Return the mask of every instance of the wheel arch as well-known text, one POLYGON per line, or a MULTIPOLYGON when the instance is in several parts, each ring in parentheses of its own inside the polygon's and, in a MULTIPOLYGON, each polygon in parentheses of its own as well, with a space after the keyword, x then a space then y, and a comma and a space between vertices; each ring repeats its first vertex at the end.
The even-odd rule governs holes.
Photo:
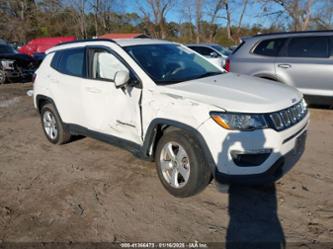
POLYGON ((59 117, 62 123, 63 121, 55 103, 52 98, 51 98, 47 96, 38 94, 36 97, 36 102, 37 110, 40 114, 41 112, 41 110, 44 105, 49 103, 53 105, 57 114, 59 117))
POLYGON ((148 159, 153 160, 157 144, 159 140, 165 132, 169 132, 173 130, 182 130, 188 133, 196 139, 200 146, 202 150, 204 156, 214 174, 216 167, 212 156, 208 146, 205 140, 198 130, 191 126, 177 121, 166 119, 159 118, 152 120, 148 127, 144 138, 144 142, 142 147, 142 151, 145 157, 150 158, 148 159))

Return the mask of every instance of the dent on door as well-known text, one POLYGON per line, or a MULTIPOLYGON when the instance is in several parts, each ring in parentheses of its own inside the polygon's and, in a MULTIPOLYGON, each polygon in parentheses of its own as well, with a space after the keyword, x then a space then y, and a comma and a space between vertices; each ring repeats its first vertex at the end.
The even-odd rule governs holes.
POLYGON ((116 108, 113 109, 112 113, 109 117, 108 124, 111 133, 118 134, 122 136, 125 139, 136 142, 142 144, 141 133, 141 123, 139 103, 141 92, 140 90, 133 87, 125 87, 127 88, 117 89, 122 92, 113 97, 116 98, 111 102, 116 103, 116 108))

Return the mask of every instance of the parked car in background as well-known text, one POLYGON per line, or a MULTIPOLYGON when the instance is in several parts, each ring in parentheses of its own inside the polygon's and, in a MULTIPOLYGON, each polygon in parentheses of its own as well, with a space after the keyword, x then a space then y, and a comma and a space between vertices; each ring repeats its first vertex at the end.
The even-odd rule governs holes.
POLYGON ((27 55, 23 54, 19 54, 11 45, 5 44, 0 44, 0 84, 7 82, 11 82, 21 80, 31 80, 33 74, 36 68, 36 61, 31 57, 27 55))
POLYGON ((231 53, 230 49, 225 48, 220 45, 216 44, 187 44, 186 46, 204 56, 211 62, 216 65, 220 67, 224 67, 225 63, 225 61, 231 53))
POLYGON ((275 181, 288 171, 297 161, 303 153, 309 116, 302 94, 294 88, 243 75, 228 73, 209 62, 192 50, 180 44, 155 39, 101 40, 96 39, 63 44, 50 49, 36 73, 34 85, 34 105, 41 117, 42 128, 48 140, 54 144, 62 144, 70 141, 72 135, 81 135, 88 136, 123 147, 144 159, 155 161, 159 178, 168 192, 177 197, 185 197, 193 195, 204 189, 213 178, 222 183, 261 184, 275 181))
POLYGON ((45 51, 61 43, 66 42, 72 41, 76 40, 76 37, 72 36, 68 36, 66 37, 47 37, 37 38, 30 41, 25 45, 22 46, 17 50, 21 53, 26 54, 33 57, 37 62, 38 66, 41 63, 45 56, 45 51))
POLYGON ((47 37, 37 38, 30 41, 25 45, 21 46, 18 51, 21 53, 26 54, 32 56, 36 53, 45 53, 46 50, 51 48, 61 43, 66 42, 73 41, 77 39, 73 36, 69 36, 67 37, 47 37))
POLYGON ((304 32, 292 32, 255 35, 251 37, 246 37, 237 49, 230 55, 225 67, 227 71, 245 74, 271 80, 293 86, 299 89, 308 99, 309 103, 326 104, 333 105, 333 31, 308 31, 304 32))

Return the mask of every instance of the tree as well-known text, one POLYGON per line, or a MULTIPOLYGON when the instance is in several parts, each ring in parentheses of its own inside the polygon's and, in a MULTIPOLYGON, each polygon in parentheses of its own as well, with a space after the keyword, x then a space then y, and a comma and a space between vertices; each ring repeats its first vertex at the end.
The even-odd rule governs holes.
MULTIPOLYGON (((307 30, 309 26, 311 21, 313 20, 312 15, 313 8, 314 4, 314 0, 263 0, 264 7, 263 10, 266 16, 270 16, 274 15, 278 17, 285 15, 291 20, 290 26, 293 31, 302 31, 307 30), (271 12, 269 9, 275 9, 274 6, 280 7, 280 10, 271 12)), ((319 2, 321 1, 317 1, 317 3, 319 2)))
POLYGON ((87 38, 87 32, 86 15, 86 11, 88 0, 70 0, 69 3, 70 7, 74 10, 70 12, 73 16, 74 22, 78 25, 79 29, 79 37, 83 38, 87 38))
POLYGON ((320 12, 314 13, 312 17, 314 23, 312 28, 317 29, 332 29, 333 27, 333 1, 331 0, 322 0, 321 3, 317 8, 320 9, 320 12))
POLYGON ((241 30, 241 28, 244 16, 245 13, 249 3, 249 0, 242 0, 239 2, 235 1, 233 2, 233 7, 231 7, 231 2, 232 1, 226 0, 224 0, 226 16, 227 28, 226 26, 227 32, 227 36, 229 40, 240 42, 241 30), (237 24, 235 25, 237 28, 235 33, 232 32, 232 25, 233 27, 232 20, 232 11, 239 7, 240 5, 241 9, 240 7, 240 13, 238 17, 237 24))
POLYGON ((155 26, 151 28, 151 32, 152 30, 155 36, 159 38, 164 39, 167 37, 166 22, 166 16, 168 12, 174 5, 175 1, 173 0, 145 0, 145 4, 140 3, 139 8, 140 10, 143 14, 147 24, 149 24, 155 26), (150 17, 152 14, 153 18, 153 22, 150 17))
POLYGON ((0 0, 0 15, 2 20, 1 25, 2 32, 6 34, 4 38, 9 39, 24 41, 24 42, 36 35, 38 29, 36 28, 37 24, 37 6, 35 0, 14 0, 10 1, 0 0))
POLYGON ((225 0, 213 0, 215 1, 211 1, 207 4, 210 6, 214 6, 208 14, 210 16, 210 20, 209 25, 210 26, 209 39, 210 42, 213 42, 215 36, 217 31, 218 26, 216 23, 217 20, 219 16, 219 13, 222 11, 225 4, 225 0))

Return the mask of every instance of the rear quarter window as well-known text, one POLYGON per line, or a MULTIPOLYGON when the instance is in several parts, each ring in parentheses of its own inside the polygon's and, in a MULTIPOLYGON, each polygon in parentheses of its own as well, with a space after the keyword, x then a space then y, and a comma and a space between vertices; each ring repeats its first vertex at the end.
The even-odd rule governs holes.
POLYGON ((278 56, 278 55, 280 51, 287 39, 285 38, 281 38, 277 39, 270 39, 262 41, 257 45, 253 51, 253 54, 268 56, 274 56, 272 57, 278 56))
POLYGON ((55 52, 55 56, 54 54, 51 64, 51 67, 64 74, 80 77, 86 77, 85 48, 76 48, 74 49, 68 49, 55 52))

